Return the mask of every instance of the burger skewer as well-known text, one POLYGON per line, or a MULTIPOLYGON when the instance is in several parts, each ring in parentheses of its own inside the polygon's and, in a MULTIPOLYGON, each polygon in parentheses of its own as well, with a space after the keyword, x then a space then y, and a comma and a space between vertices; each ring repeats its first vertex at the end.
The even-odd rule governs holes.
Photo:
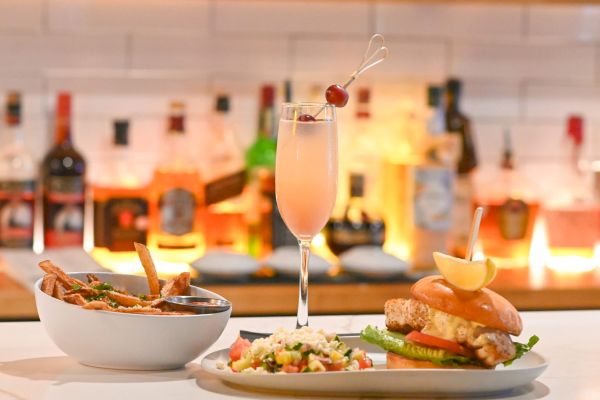
POLYGON ((465 258, 468 261, 472 261, 474 249, 475 244, 477 240, 481 221, 483 212, 483 208, 481 206, 476 208, 474 215, 472 224, 470 229, 465 258))

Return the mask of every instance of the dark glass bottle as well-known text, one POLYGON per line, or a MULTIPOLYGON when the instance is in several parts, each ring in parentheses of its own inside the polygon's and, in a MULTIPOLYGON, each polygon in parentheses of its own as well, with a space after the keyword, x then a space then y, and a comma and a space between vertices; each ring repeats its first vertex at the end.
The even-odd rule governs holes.
POLYGON ((71 135, 71 97, 69 93, 59 93, 57 100, 55 127, 55 143, 45 157, 42 164, 41 173, 43 188, 44 231, 44 247, 82 246, 83 242, 85 190, 85 180, 86 164, 84 158, 73 146, 71 135))
POLYGON ((450 133, 457 133, 460 135, 462 144, 461 148, 462 150, 460 159, 459 159, 457 172, 460 174, 466 174, 472 171, 477 165, 477 158, 471 122, 460 110, 459 105, 462 89, 462 82, 457 79, 448 79, 446 86, 447 103, 446 118, 446 130, 450 133))
POLYGON ((477 167, 477 159, 471 122, 460 110, 459 105, 462 89, 462 82, 457 79, 448 79, 446 86, 447 105, 446 114, 446 129, 449 134, 457 134, 460 139, 461 154, 457 164, 457 175, 455 181, 452 232, 452 243, 453 253, 459 257, 465 257, 472 214, 471 205, 474 193, 471 172, 477 167))

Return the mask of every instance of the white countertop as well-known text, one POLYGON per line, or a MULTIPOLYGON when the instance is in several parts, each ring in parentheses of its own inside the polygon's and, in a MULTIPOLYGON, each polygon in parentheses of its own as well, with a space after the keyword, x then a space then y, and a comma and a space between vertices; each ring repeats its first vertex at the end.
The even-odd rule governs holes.
MULTIPOLYGON (((199 364, 201 357, 182 370, 159 372, 129 372, 94 368, 81 365, 65 355, 52 343, 39 322, 0 323, 0 399, 103 399, 162 399, 245 399, 264 398, 271 399, 294 398, 243 391, 226 386, 217 379, 201 371, 199 364)), ((522 313, 524 323, 523 342, 532 334, 537 334, 541 339, 535 350, 550 360, 550 366, 541 377, 531 385, 493 399, 600 399, 600 311, 537 312, 522 313)), ((228 346, 234 339, 240 329, 259 331, 270 331, 280 326, 294 327, 295 318, 283 317, 231 319, 223 335, 208 352, 228 346)), ((360 316, 338 316, 312 317, 310 321, 313 327, 322 327, 335 332, 358 332, 368 324, 383 325, 383 315, 364 315, 360 316)), ((301 396, 306 400, 312 397, 301 396)))

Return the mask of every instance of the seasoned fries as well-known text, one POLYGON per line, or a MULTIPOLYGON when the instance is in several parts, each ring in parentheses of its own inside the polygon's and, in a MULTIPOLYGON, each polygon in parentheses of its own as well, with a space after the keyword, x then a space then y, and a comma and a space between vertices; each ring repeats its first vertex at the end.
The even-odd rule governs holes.
POLYGON ((84 309, 134 314, 165 315, 185 315, 194 313, 174 311, 170 309, 168 303, 163 300, 169 296, 190 294, 190 274, 185 272, 166 282, 162 288, 148 250, 145 246, 134 243, 146 272, 150 291, 149 295, 134 295, 113 287, 112 283, 102 282, 95 274, 87 274, 88 284, 69 276, 60 268, 48 260, 40 262, 39 266, 45 273, 41 286, 41 290, 48 295, 71 304, 80 306, 84 309))
POLYGON ((147 247, 139 243, 135 242, 134 245, 146 274, 151 295, 160 295, 160 286, 158 278, 154 264, 148 249, 147 247))

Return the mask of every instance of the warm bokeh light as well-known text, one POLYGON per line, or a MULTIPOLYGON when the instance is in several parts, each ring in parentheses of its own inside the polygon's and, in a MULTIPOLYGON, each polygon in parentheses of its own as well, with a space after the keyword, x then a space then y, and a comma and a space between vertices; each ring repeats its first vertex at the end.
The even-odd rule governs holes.
MULTIPOLYGON (((134 252, 111 252, 104 248, 96 248, 90 253, 93 257, 101 266, 114 272, 128 274, 134 274, 143 275, 144 271, 136 253, 134 252)), ((167 278, 183 272, 192 270, 187 262, 183 261, 178 261, 166 260, 160 256, 161 252, 151 248, 156 269, 160 278, 167 278)), ((191 253, 188 257, 193 257, 196 255, 191 253)))

